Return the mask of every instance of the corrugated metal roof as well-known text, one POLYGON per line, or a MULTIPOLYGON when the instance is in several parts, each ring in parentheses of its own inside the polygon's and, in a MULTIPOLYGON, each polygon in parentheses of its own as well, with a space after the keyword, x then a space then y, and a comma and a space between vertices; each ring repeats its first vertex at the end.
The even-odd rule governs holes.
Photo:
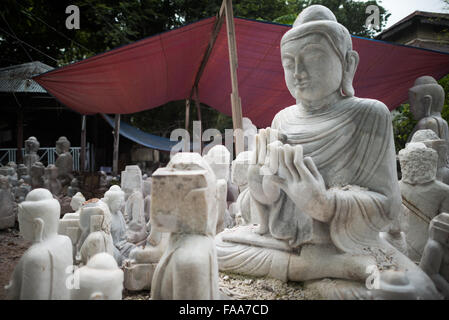
POLYGON ((0 92, 32 92, 45 93, 48 92, 37 83, 31 79, 32 77, 46 72, 55 68, 38 61, 28 63, 2 68, 0 70, 0 92))

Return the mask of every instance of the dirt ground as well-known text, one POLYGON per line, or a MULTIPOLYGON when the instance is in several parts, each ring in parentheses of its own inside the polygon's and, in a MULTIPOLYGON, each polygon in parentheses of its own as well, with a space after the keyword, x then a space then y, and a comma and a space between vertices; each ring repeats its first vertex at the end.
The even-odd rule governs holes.
MULTIPOLYGON (((287 300, 291 299, 298 300, 309 299, 311 298, 299 283, 284 283, 278 280, 246 277, 230 274, 220 273, 219 282, 220 292, 224 299, 247 300, 278 300, 276 299, 287 300)), ((29 247, 32 244, 24 239, 20 236, 17 224, 15 228, 0 231, 0 300, 6 299, 6 293, 4 288, 10 281, 13 271, 21 256, 29 247)), ((125 289, 123 295, 123 300, 148 300, 150 297, 150 291, 131 292, 125 289)))
POLYGON ((22 255, 29 247, 31 243, 23 239, 19 234, 18 228, 13 228, 9 229, 0 231, 0 296, 0 300, 4 300, 6 297, 6 292, 4 287, 9 284, 13 271, 17 263, 22 255))

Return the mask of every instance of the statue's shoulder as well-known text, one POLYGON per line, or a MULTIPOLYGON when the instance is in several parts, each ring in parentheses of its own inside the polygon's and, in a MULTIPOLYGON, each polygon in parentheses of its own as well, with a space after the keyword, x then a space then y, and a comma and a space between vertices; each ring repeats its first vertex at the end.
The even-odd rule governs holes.
POLYGON ((277 128, 279 127, 279 123, 283 122, 286 119, 291 119, 294 115, 295 110, 297 107, 296 105, 292 105, 281 110, 275 115, 272 122, 271 127, 276 129, 277 128))
POLYGON ((391 116, 390 110, 388 108, 384 103, 378 100, 366 98, 351 97, 353 98, 348 98, 348 99, 354 107, 361 108, 365 109, 368 112, 377 116, 382 117, 386 117, 390 118, 391 116))

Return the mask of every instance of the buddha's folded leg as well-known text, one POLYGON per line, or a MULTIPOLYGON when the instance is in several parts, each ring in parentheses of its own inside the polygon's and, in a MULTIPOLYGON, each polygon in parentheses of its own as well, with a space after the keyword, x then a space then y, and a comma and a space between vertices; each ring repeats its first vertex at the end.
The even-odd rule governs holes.
POLYGON ((288 280, 295 281, 303 281, 327 278, 334 278, 360 281, 364 281, 370 274, 367 268, 372 265, 376 266, 376 262, 374 258, 369 256, 355 255, 339 253, 333 245, 304 245, 301 250, 301 255, 292 254, 290 258, 288 270, 288 280))
POLYGON ((289 279, 287 278, 290 253, 284 251, 247 245, 224 241, 219 238, 216 238, 217 257, 220 271, 227 271, 245 275, 258 276, 266 276, 286 282, 289 279))

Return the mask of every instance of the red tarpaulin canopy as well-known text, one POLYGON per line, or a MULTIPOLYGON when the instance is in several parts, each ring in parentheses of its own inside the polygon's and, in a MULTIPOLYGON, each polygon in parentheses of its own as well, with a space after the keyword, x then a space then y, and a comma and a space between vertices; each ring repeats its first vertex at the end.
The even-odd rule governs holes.
MULTIPOLYGON (((83 114, 108 113, 133 113, 160 106, 170 101, 188 99, 204 54, 208 46, 216 18, 213 17, 124 46, 49 72, 33 78, 51 94, 68 107, 83 114)), ((291 27, 271 23, 235 18, 235 24, 238 54, 238 82, 242 105, 243 116, 248 117, 259 127, 269 126, 275 114, 280 110, 294 103, 285 85, 279 45, 282 35, 291 27)), ((407 100, 407 92, 418 76, 430 75, 438 79, 449 73, 449 54, 420 49, 357 37, 352 37, 354 48, 360 54, 360 61, 354 82, 357 97, 378 99, 392 109, 407 100)), ((230 101, 231 85, 226 28, 224 23, 219 34, 198 86, 200 101, 228 115, 232 114, 230 101)))

